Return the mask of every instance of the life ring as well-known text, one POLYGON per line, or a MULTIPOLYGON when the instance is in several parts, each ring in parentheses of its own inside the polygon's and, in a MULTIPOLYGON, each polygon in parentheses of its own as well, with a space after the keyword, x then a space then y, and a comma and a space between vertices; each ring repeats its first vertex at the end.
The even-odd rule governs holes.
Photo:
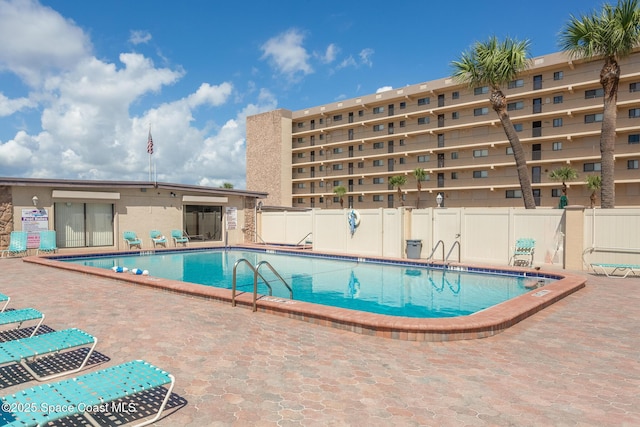
POLYGON ((356 230, 360 223, 360 215, 358 211, 354 209, 351 209, 348 214, 347 216, 349 229, 352 236, 353 236, 356 230))

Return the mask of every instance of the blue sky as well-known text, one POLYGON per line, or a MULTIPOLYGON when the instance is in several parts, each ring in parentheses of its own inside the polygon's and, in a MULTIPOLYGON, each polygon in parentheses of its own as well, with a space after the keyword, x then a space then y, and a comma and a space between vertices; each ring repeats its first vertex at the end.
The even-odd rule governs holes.
POLYGON ((578 15, 601 8, 602 0, 540 0, 534 3, 501 0, 448 2, 398 0, 393 2, 297 1, 247 1, 238 3, 201 0, 166 2, 151 0, 112 0, 99 2, 82 0, 0 0, 0 177, 20 177, 147 181, 149 177, 148 133, 150 125, 154 143, 153 163, 158 181, 219 187, 226 181, 241 189, 245 188, 245 117, 278 108, 296 110, 449 76, 451 62, 475 42, 493 35, 531 40, 531 57, 558 51, 557 35, 571 14, 578 15))

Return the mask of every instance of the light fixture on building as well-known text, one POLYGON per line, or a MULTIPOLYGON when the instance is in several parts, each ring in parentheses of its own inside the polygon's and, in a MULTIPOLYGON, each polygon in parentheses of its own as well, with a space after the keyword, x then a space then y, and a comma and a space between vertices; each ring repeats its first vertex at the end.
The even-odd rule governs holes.
POLYGON ((33 196, 32 198, 32 202, 34 206, 37 206, 38 204, 39 198, 37 196, 33 196))
POLYGON ((176 197, 176 193, 172 192, 170 192, 170 197, 176 198, 174 197, 176 197))
POLYGON ((443 198, 442 193, 438 193, 436 197, 436 199, 437 207, 440 208, 442 204, 443 200, 443 198))

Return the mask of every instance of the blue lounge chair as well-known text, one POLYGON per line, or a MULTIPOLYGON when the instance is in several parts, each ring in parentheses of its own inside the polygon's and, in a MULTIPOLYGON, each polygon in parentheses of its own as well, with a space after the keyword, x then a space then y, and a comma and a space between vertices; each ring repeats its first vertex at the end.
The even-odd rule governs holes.
POLYGON ((590 265, 596 274, 603 274, 610 278, 626 278, 629 274, 633 274, 634 276, 638 276, 640 272, 640 265, 629 264, 607 263, 591 263, 590 265), (617 272, 624 273, 623 275, 616 275, 617 272))
POLYGON ((10 301, 10 297, 6 295, 2 294, 0 294, 0 304, 4 302, 5 303, 0 312, 4 312, 10 301))
POLYGON ((531 267, 533 263, 534 258, 535 244, 535 240, 531 238, 521 238, 516 241, 515 248, 509 264, 515 266, 527 267, 531 267))
POLYGON ((1 252, 0 256, 3 257, 6 255, 9 256, 16 256, 27 255, 27 231, 12 231, 10 235, 10 240, 9 247, 1 252))
POLYGON ((34 336, 37 331, 44 320, 44 314, 39 311, 32 308, 25 308, 27 309, 22 309, 0 312, 0 326, 8 325, 13 324, 19 324, 15 329, 20 328, 23 323, 28 321, 35 320, 39 320, 32 333, 30 336, 34 336))
POLYGON ((172 230, 171 233, 172 240, 174 241, 174 246, 178 247, 177 246, 179 242, 185 246, 186 246, 189 241, 189 237, 185 236, 181 230, 172 230))
POLYGON ((29 337, 12 341, 0 343, 0 365, 12 363, 20 363, 37 381, 42 381, 77 372, 84 368, 90 357, 97 343, 96 338, 78 329, 73 328, 29 337), (45 376, 41 376, 35 372, 27 363, 27 361, 32 362, 42 357, 62 351, 78 347, 81 347, 91 345, 90 349, 80 366, 74 369, 45 376))
POLYGON ((136 232, 128 231, 124 231, 123 233, 123 237, 128 249, 130 249, 135 246, 136 246, 140 249, 142 249, 142 240, 139 239, 135 233, 136 232))
POLYGON ((40 252, 49 253, 55 253, 58 249, 56 243, 56 232, 53 230, 40 231, 40 240, 39 247, 36 252, 37 256, 40 252))
POLYGON ((158 245, 160 245, 166 247, 167 243, 167 239, 166 238, 160 231, 156 230, 151 230, 150 232, 150 236, 154 248, 158 245))
MULTIPOLYGON (((111 404, 119 399, 125 398, 169 384, 169 386, 163 401, 154 417, 135 425, 137 427, 151 424, 159 419, 173 390, 175 379, 172 375, 142 360, 138 360, 118 365, 70 379, 40 385, 0 398, 0 425, 16 426, 43 426, 50 422, 77 415, 84 415, 92 425, 98 425, 88 411, 103 408, 116 412, 119 406, 111 404), (44 404, 47 411, 11 411, 11 409, 28 408, 41 408, 44 404)), ((127 410, 126 406, 119 411, 127 410)))

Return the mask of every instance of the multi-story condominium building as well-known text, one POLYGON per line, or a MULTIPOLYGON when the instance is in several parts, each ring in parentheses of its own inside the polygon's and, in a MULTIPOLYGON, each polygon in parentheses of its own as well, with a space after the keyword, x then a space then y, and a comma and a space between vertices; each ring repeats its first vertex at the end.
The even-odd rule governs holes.
MULTIPOLYGON (((247 117, 247 189, 270 193, 264 204, 278 206, 340 208, 334 189, 339 186, 345 187, 344 207, 364 208, 410 206, 435 207, 437 194, 443 194, 443 205, 454 207, 504 206, 523 207, 523 201, 511 148, 499 119, 488 101, 489 87, 468 88, 449 77, 293 112, 282 109, 247 117), (401 201, 397 189, 389 186, 389 179, 403 174, 408 182, 401 187, 401 201), (419 193, 414 171, 421 167, 426 173, 419 193)), ((563 52, 533 58, 531 67, 502 89, 508 99, 508 112, 525 150, 536 204, 542 207, 558 207, 562 184, 549 178, 553 170, 568 166, 578 173, 578 179, 567 183, 569 203, 589 206, 591 193, 586 184, 587 176, 600 173, 600 135, 603 112, 603 91, 598 78, 603 61, 570 60, 563 52)), ((618 95, 617 137, 615 147, 616 206, 640 205, 640 50, 620 62, 622 72, 618 95)))

